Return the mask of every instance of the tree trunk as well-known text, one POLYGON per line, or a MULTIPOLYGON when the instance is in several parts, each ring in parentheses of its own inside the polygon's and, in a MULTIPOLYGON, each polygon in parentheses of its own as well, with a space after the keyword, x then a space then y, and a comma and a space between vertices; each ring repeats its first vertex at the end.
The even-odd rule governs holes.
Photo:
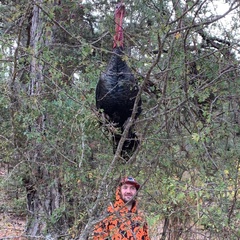
MULTIPOLYGON (((60 208, 62 198, 62 194, 60 180, 56 171, 49 168, 49 163, 51 163, 50 156, 45 156, 43 152, 44 149, 42 144, 33 139, 31 143, 32 149, 27 152, 27 154, 30 163, 28 175, 24 181, 27 193, 28 223, 27 222, 26 234, 35 237, 39 236, 42 237, 47 236, 55 240, 59 234, 64 231, 63 221, 59 218, 63 217, 56 214, 60 208)), ((30 98, 34 98, 40 102, 43 96, 44 80, 44 74, 47 70, 41 58, 41 48, 48 46, 52 39, 46 36, 45 28, 46 24, 43 12, 41 8, 42 0, 37 0, 32 10, 32 17, 30 35, 30 48, 32 53, 32 57, 30 61, 30 82, 28 90, 30 98)), ((37 132, 44 137, 46 117, 44 114, 38 117, 35 121, 35 125, 28 126, 31 132, 37 132)))

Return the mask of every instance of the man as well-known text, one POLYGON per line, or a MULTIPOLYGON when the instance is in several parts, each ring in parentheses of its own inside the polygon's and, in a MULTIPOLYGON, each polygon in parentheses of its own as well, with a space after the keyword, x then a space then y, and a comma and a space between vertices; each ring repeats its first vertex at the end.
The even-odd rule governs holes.
POLYGON ((110 205, 107 209, 108 217, 106 218, 95 227, 93 240, 149 240, 147 223, 144 220, 142 216, 138 213, 136 196, 139 189, 140 185, 134 178, 130 177, 126 177, 121 180, 119 185, 116 190, 116 199, 114 205, 110 205))

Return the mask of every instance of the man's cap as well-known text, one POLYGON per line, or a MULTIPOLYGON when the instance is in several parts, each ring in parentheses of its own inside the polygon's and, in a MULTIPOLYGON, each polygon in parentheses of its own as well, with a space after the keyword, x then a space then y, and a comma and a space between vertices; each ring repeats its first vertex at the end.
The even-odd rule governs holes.
POLYGON ((121 179, 120 184, 120 186, 124 184, 131 184, 135 186, 137 190, 140 188, 140 185, 133 177, 129 176, 130 177, 125 177, 121 179))

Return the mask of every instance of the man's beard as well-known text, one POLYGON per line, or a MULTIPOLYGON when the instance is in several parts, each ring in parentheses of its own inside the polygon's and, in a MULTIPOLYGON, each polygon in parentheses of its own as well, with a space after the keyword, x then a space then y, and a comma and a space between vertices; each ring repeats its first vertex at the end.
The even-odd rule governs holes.
POLYGON ((136 196, 131 196, 131 198, 127 199, 125 199, 122 195, 121 197, 124 202, 125 203, 132 204, 135 200, 136 196))

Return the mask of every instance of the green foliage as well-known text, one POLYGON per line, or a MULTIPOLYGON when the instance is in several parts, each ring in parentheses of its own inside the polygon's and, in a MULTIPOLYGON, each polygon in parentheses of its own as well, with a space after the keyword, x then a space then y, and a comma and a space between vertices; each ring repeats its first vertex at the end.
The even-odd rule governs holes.
MULTIPOLYGON (((234 21, 233 33, 218 22, 212 21, 214 14, 208 5, 190 1, 184 7, 181 2, 171 1, 128 1, 126 5, 127 11, 124 29, 125 33, 126 59, 142 89, 143 110, 136 126, 136 131, 141 141, 139 152, 127 164, 113 157, 111 141, 111 134, 100 125, 95 106, 95 88, 100 75, 104 71, 110 56, 114 31, 113 11, 114 7, 112 3, 82 3, 67 0, 53 6, 53 1, 42 2, 37 34, 30 35, 34 32, 33 17, 33 3, 14 1, 3 1, 0 6, 1 17, 0 65, 0 166, 8 169, 9 173, 1 183, 1 191, 9 193, 11 201, 0 208, 5 210, 9 208, 20 214, 22 209, 32 208, 31 202, 45 209, 38 209, 46 224, 45 234, 54 232, 58 235, 70 234, 75 237, 80 236, 92 220, 96 220, 114 197, 115 188, 121 176, 133 174, 143 185, 139 194, 141 206, 148 220, 152 235, 161 238, 157 233, 164 223, 169 222, 165 227, 170 239, 174 239, 174 233, 179 233, 181 239, 194 239, 198 237, 194 232, 200 232, 214 239, 226 239, 226 234, 234 239, 239 237, 239 179, 240 129, 239 108, 240 82, 238 66, 240 62, 235 50, 238 39, 234 33, 239 21, 234 21), (220 37, 213 31, 214 27, 221 33, 220 37), (23 202, 27 198, 31 201, 23 202)), ((34 215, 29 214, 37 209, 28 209, 29 229, 34 229, 34 215)))

